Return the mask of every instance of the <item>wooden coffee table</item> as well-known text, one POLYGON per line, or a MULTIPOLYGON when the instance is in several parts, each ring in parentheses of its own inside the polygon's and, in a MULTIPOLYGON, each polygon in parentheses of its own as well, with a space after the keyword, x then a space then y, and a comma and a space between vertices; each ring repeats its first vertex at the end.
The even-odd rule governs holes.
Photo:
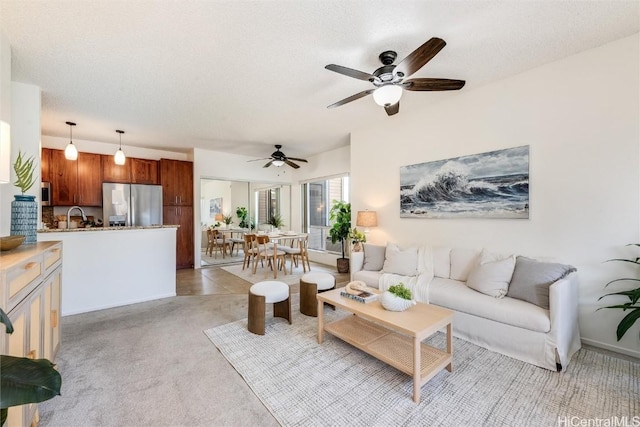
POLYGON ((452 370, 452 329, 453 311, 433 305, 420 303, 402 312, 393 312, 384 309, 379 301, 361 303, 340 295, 344 287, 317 294, 318 308, 318 343, 323 343, 324 330, 365 352, 413 377, 413 401, 420 403, 420 387, 445 367, 450 373, 452 370), (355 314, 325 325, 323 317, 323 306, 325 302, 355 314), (429 346, 421 342, 445 326, 447 331, 446 351, 429 346))

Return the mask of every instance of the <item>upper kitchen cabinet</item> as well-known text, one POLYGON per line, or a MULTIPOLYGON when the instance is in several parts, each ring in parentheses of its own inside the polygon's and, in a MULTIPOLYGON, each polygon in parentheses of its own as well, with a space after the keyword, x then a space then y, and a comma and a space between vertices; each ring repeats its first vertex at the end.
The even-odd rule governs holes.
POLYGON ((75 205, 88 206, 102 206, 101 154, 78 153, 78 159, 74 161, 65 159, 64 150, 51 150, 51 157, 50 170, 52 193, 52 205, 57 206, 71 206, 75 205))
POLYGON ((155 185, 160 184, 158 173, 158 161, 135 158, 131 158, 126 161, 131 164, 131 182, 135 184, 151 184, 155 185))
POLYGON ((114 159, 114 155, 102 155, 102 178, 104 182, 119 183, 131 183, 131 163, 130 159, 126 159, 125 165, 116 165, 114 159))
POLYGON ((193 162, 165 159, 160 159, 160 177, 163 190, 163 204, 166 206, 192 206, 193 202, 193 162))
POLYGON ((51 182, 51 153, 53 150, 45 148, 41 148, 41 157, 40 161, 41 169, 41 182, 51 182))

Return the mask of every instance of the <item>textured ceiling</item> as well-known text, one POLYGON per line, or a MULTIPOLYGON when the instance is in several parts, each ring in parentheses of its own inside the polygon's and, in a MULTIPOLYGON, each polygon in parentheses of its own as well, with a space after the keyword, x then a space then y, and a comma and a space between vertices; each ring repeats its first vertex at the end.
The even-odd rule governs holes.
MULTIPOLYGON (((397 50, 399 61, 432 36, 443 38, 448 46, 412 77, 441 77, 467 80, 462 92, 638 32, 639 1, 277 1, 188 1, 0 0, 0 23, 12 46, 12 80, 42 87, 42 134, 68 137, 67 121, 77 121, 74 138, 117 143, 116 129, 125 129, 124 145, 184 151, 194 147, 262 157, 273 152, 271 145, 279 143, 289 156, 302 157, 349 144, 349 131, 398 116, 388 117, 370 96, 332 110, 325 106, 370 87, 369 83, 324 70, 330 62, 370 73, 380 66, 377 55, 384 50, 397 50)), ((404 92, 399 114, 454 96, 459 92, 404 92)))

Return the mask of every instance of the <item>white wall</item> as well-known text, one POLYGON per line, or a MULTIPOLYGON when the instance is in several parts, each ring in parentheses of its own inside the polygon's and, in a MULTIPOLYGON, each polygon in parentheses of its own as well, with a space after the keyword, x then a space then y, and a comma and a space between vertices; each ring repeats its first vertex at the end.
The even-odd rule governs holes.
POLYGON ((464 247, 485 247, 532 256, 547 256, 576 266, 580 272, 580 326, 584 341, 640 356, 639 323, 620 342, 616 342, 615 329, 623 314, 618 310, 594 311, 605 303, 596 301, 607 281, 621 276, 619 267, 603 261, 632 251, 622 247, 628 243, 640 243, 639 40, 637 35, 587 51, 475 90, 461 91, 448 100, 421 111, 402 111, 379 126, 352 132, 351 144, 352 168, 352 211, 368 208, 378 212, 378 227, 371 230, 370 241, 381 243, 392 241, 408 244, 413 242, 464 247), (530 220, 432 219, 400 219, 399 214, 399 170, 401 166, 512 147, 530 145, 530 220))
MULTIPOLYGON (((223 203, 222 208, 222 212, 225 216, 231 212, 232 201, 231 182, 218 180, 201 180, 201 198, 203 205, 200 207, 204 207, 205 211, 201 212, 201 222, 205 223, 208 226, 216 223, 215 217, 211 217, 209 208, 211 199, 222 198, 223 203)), ((235 217, 235 207, 232 213, 235 217)))
POLYGON ((1 183, 8 183, 10 179, 10 160, 11 150, 9 138, 10 134, 9 129, 11 120, 11 48, 8 38, 0 27, 0 121, 2 124, 0 126, 0 136, 0 192, 4 185, 1 183))

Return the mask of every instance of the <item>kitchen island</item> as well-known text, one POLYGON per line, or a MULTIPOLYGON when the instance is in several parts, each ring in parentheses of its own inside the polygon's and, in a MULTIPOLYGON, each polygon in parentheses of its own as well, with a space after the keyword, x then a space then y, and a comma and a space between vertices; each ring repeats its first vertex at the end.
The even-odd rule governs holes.
POLYGON ((62 229, 46 229, 38 231, 38 241, 62 241, 64 262, 62 269, 63 280, 61 312, 63 316, 87 312, 168 297, 176 295, 176 225, 162 225, 143 227, 117 227, 62 229))

